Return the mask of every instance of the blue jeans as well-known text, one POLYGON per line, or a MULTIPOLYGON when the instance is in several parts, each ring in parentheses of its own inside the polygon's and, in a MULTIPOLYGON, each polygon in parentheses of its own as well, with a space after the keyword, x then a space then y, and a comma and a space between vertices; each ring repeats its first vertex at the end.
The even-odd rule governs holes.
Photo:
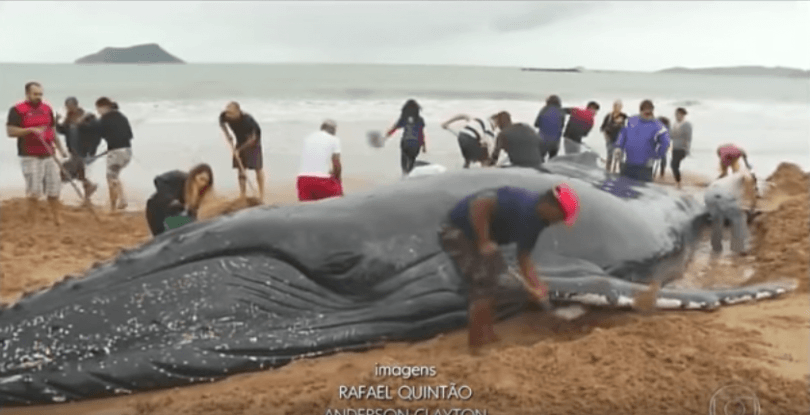
POLYGON ((639 165, 623 164, 621 170, 621 175, 629 178, 641 181, 648 182, 653 182, 653 168, 643 165, 639 165))

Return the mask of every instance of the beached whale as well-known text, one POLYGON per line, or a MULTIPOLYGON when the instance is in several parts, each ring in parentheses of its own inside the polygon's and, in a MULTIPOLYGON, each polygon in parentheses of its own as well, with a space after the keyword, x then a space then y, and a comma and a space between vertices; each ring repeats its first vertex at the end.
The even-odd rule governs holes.
MULTIPOLYGON (((466 286, 439 247, 436 231, 446 212, 463 196, 484 188, 511 184, 542 192, 565 180, 580 193, 582 208, 578 223, 571 229, 556 225, 542 234, 533 255, 555 301, 575 301, 619 307, 631 305, 632 295, 652 279, 674 279, 697 229, 705 223, 705 210, 699 198, 672 195, 670 190, 610 176, 585 156, 548 162, 541 169, 468 169, 403 181, 362 193, 294 206, 252 208, 206 222, 193 223, 162 234, 147 243, 89 271, 83 278, 66 280, 0 311, 0 407, 68 401, 211 381, 240 372, 280 366, 300 357, 375 346, 386 340, 424 339, 466 325, 466 286)), ((662 289, 657 305, 664 307, 711 309, 723 303, 776 295, 790 288, 774 284, 715 292, 662 289)), ((496 292, 499 317, 518 311, 529 300, 517 281, 504 275, 496 292)), ((514 260, 514 250, 504 250, 510 260, 514 260)))

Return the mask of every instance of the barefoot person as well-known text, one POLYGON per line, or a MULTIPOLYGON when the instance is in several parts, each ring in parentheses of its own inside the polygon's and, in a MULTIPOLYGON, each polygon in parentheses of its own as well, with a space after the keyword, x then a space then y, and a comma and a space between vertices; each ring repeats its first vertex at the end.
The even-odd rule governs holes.
POLYGON ((100 117, 94 124, 95 132, 107 143, 107 168, 106 175, 108 184, 110 201, 110 212, 126 209, 128 205, 123 185, 120 179, 120 172, 131 163, 132 154, 131 143, 133 136, 130 124, 126 116, 120 112, 117 103, 106 97, 100 97, 95 104, 100 117))
POLYGON ((64 122, 60 122, 60 117, 57 113, 57 123, 56 128, 59 133, 64 135, 70 157, 64 165, 65 171, 73 177, 63 177, 63 182, 74 178, 80 180, 83 185, 85 198, 89 199, 96 190, 98 186, 87 177, 87 168, 85 160, 95 155, 101 139, 89 125, 96 121, 96 117, 79 106, 78 100, 74 97, 68 97, 65 102, 67 111, 64 122))
POLYGON ((681 176, 680 167, 682 160, 690 154, 692 139, 692 126, 690 122, 685 120, 687 113, 686 109, 678 107, 675 113, 675 122, 671 130, 672 149, 671 168, 678 188, 681 188, 681 176))
POLYGON ((399 129, 403 130, 402 137, 400 142, 401 154, 401 163, 402 175, 406 176, 414 167, 415 162, 420 150, 426 152, 426 143, 424 131, 426 124, 420 113, 421 108, 415 100, 411 99, 404 104, 401 110, 401 114, 398 120, 388 131, 385 137, 386 139, 399 129))
POLYGON ((263 157, 261 139, 261 128, 254 118, 249 114, 242 111, 238 102, 230 102, 219 116, 219 123, 222 130, 233 147, 235 136, 236 144, 234 151, 238 158, 233 157, 233 168, 238 170, 238 180, 242 199, 246 196, 246 186, 247 178, 245 170, 255 170, 260 200, 264 200, 265 179, 263 169, 263 157), (232 131, 229 132, 227 126, 232 131))
POLYGON ((38 82, 30 82, 25 85, 26 99, 10 108, 7 119, 6 130, 8 137, 17 139, 17 149, 25 182, 29 219, 33 222, 37 221, 38 200, 44 193, 47 197, 48 202, 55 224, 59 225, 61 221, 59 206, 59 199, 61 188, 61 180, 59 164, 53 157, 56 151, 65 159, 66 153, 58 139, 54 128, 56 121, 52 108, 42 101, 43 89, 38 82))
POLYGON ((728 170, 731 169, 734 173, 738 172, 740 168, 739 164, 739 160, 742 159, 747 168, 751 170, 752 168, 748 161, 746 152, 741 148, 733 144, 725 144, 717 147, 717 154, 720 164, 719 166, 721 174, 719 177, 724 177, 728 174, 728 170))
POLYGON ((451 124, 458 121, 465 121, 465 125, 457 134, 458 143, 464 160, 463 168, 467 169, 472 162, 479 162, 483 166, 487 166, 491 164, 490 153, 494 148, 495 135, 500 128, 501 121, 505 112, 501 112, 486 119, 478 118, 473 118, 465 114, 460 114, 446 121, 442 125, 442 129, 448 129, 451 124))
POLYGON ((712 223, 711 238, 711 243, 714 254, 722 252, 723 227, 726 221, 730 222, 731 228, 731 250, 736 253, 744 255, 747 250, 748 231, 746 214, 743 209, 749 208, 752 212, 755 207, 757 197, 755 179, 746 169, 722 176, 710 183, 704 194, 704 201, 710 214, 712 223))
POLYGON ((341 149, 340 140, 336 135, 336 122, 332 120, 325 120, 322 124, 320 130, 309 135, 304 139, 299 172, 296 185, 299 201, 311 201, 343 195, 341 180, 342 165, 340 158, 341 149))
POLYGON ((577 194, 567 185, 562 184, 543 194, 532 192, 521 188, 507 187, 486 190, 464 197, 449 213, 439 232, 440 244, 452 261, 459 275, 466 280, 469 288, 468 300, 469 346, 475 348, 495 340, 492 292, 500 275, 506 271, 507 267, 498 249, 498 245, 517 243, 520 273, 538 300, 547 301, 548 289, 540 280, 531 257, 532 251, 541 232, 547 227, 562 221, 571 226, 575 221, 579 208, 577 194))

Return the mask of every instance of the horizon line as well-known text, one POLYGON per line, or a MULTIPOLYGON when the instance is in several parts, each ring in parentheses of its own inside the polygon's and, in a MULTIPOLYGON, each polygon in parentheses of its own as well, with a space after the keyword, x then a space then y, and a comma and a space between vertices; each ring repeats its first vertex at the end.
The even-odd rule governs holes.
POLYGON ((806 69, 795 67, 776 65, 771 66, 750 64, 746 65, 708 66, 699 67, 675 66, 652 70, 610 69, 604 69, 588 68, 583 66, 559 67, 518 66, 512 65, 491 65, 457 64, 449 63, 445 64, 425 63, 390 63, 368 62, 251 62, 189 62, 185 61, 179 62, 165 62, 123 63, 102 63, 50 62, 22 62, 0 61, 0 64, 33 65, 81 65, 85 66, 102 65, 219 65, 355 65, 384 66, 421 66, 495 68, 503 69, 507 68, 518 69, 524 68, 550 70, 579 70, 588 72, 632 72, 653 73, 673 69, 699 70, 716 69, 749 68, 778 69, 784 69, 810 72, 810 68, 806 69))

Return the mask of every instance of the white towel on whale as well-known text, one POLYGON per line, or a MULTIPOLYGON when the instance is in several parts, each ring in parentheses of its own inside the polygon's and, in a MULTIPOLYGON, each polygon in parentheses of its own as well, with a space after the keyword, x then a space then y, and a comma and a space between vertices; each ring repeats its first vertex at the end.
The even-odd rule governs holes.
POLYGON ((447 170, 444 166, 436 164, 425 164, 427 165, 415 166, 407 176, 408 178, 424 176, 439 174, 446 172, 447 170))

